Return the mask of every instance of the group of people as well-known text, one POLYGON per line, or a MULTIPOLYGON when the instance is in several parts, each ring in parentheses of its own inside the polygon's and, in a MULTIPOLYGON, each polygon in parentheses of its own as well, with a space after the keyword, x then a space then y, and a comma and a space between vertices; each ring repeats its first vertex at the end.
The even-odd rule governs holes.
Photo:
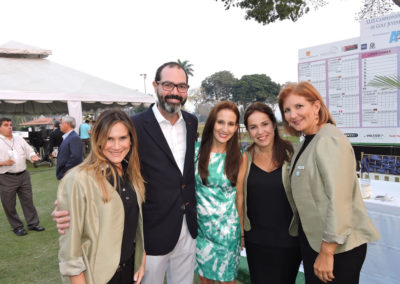
POLYGON ((165 275, 168 283, 193 283, 193 272, 199 274, 202 283, 235 283, 241 247, 245 245, 252 283, 294 283, 302 259, 307 283, 357 283, 366 252, 366 242, 378 240, 379 235, 368 217, 359 191, 353 150, 348 140, 337 128, 319 93, 310 83, 303 82, 286 86, 279 95, 278 100, 284 127, 291 134, 306 137, 295 151, 292 144, 280 137, 276 119, 270 107, 258 102, 252 104, 245 110, 244 123, 253 142, 242 155, 239 143, 239 110, 233 102, 220 102, 211 111, 206 121, 200 143, 196 143, 197 118, 181 109, 187 99, 188 77, 184 69, 176 62, 168 62, 158 67, 153 85, 159 101, 146 111, 130 118, 121 110, 107 110, 100 115, 93 128, 91 139, 91 152, 84 162, 67 173, 60 183, 57 196, 57 207, 52 214, 60 233, 59 267, 65 283, 164 283, 165 275))
MULTIPOLYGON (((25 218, 27 223, 28 229, 40 232, 46 230, 39 223, 39 218, 33 202, 33 196, 31 183, 29 174, 26 170, 26 159, 33 163, 41 161, 39 156, 35 151, 23 138, 12 133, 13 128, 11 118, 3 117, 0 121, 0 195, 4 211, 14 233, 18 236, 26 236, 27 232, 16 210, 16 197, 18 195, 25 218)), ((56 175, 57 179, 62 179, 65 173, 82 162, 82 155, 84 147, 84 141, 78 136, 74 130, 76 123, 74 117, 66 116, 59 121, 54 121, 53 128, 49 136, 48 150, 43 160, 50 159, 49 156, 58 156, 56 175), (60 153, 51 150, 58 148, 60 153)), ((81 127, 86 138, 90 131, 90 126, 81 127)))

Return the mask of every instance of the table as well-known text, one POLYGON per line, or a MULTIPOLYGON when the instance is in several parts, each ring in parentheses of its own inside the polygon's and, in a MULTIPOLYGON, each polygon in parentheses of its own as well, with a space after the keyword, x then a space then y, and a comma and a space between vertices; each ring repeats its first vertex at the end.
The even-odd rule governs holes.
POLYGON ((400 283, 400 183, 374 180, 371 180, 371 190, 372 194, 370 199, 365 199, 365 205, 369 216, 381 235, 381 239, 376 242, 368 243, 367 256, 362 269, 360 279, 360 284, 383 284, 400 283), (376 195, 386 195, 394 197, 393 201, 382 201, 374 199, 376 195))

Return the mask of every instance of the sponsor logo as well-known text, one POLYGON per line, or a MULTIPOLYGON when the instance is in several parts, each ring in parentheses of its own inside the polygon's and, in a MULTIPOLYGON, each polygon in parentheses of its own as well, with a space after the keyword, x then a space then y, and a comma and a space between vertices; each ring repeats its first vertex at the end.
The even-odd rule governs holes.
POLYGON ((368 43, 363 43, 365 44, 361 44, 361 50, 366 50, 368 45, 366 44, 368 43))
POLYGON ((381 134, 376 133, 372 134, 366 134, 365 137, 370 138, 383 138, 384 136, 384 134, 381 134))
POLYGON ((375 49, 375 44, 376 43, 372 42, 371 41, 369 49, 370 48, 371 49, 375 49))
POLYGON ((358 137, 358 133, 343 133, 349 138, 353 138, 358 137))
POLYGON ((392 31, 390 36, 389 43, 393 43, 393 42, 397 43, 400 39, 400 31, 392 31))
POLYGON ((344 46, 343 49, 344 52, 358 49, 358 44, 354 44, 352 45, 344 46))

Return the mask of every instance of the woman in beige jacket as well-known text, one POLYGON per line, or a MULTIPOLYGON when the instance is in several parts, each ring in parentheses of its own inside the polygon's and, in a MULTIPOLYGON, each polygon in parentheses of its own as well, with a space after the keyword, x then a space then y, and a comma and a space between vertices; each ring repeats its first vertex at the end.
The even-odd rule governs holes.
POLYGON ((379 234, 368 217, 360 192, 356 170, 356 163, 352 147, 346 136, 336 127, 335 123, 317 90, 308 81, 286 86, 279 95, 278 101, 285 129, 290 133, 298 136, 305 135, 305 139, 294 154, 290 166, 282 170, 285 188, 289 201, 294 212, 294 216, 289 229, 292 235, 299 235, 300 244, 307 283, 343 283, 347 284, 358 283, 360 271, 366 255, 366 242, 379 240, 379 234))
POLYGON ((140 283, 144 273, 145 263, 141 206, 145 196, 145 191, 140 169, 137 147, 137 140, 135 130, 128 116, 120 110, 107 110, 102 113, 95 124, 91 138, 92 145, 90 154, 82 163, 67 174, 60 183, 57 196, 58 210, 69 210, 71 219, 70 227, 59 239, 59 266, 62 277, 63 283, 88 283, 97 284, 108 283, 117 284, 140 283))

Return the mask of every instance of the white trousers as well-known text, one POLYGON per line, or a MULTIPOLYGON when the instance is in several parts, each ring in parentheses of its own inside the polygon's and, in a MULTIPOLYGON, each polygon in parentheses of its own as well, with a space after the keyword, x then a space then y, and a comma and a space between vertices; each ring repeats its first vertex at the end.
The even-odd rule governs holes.
POLYGON ((194 270, 195 260, 196 240, 192 238, 188 229, 185 215, 184 217, 180 236, 174 249, 169 254, 158 256, 150 255, 146 255, 146 261, 145 274, 142 283, 145 284, 163 284, 164 282, 165 273, 167 273, 167 284, 193 284, 194 270))

